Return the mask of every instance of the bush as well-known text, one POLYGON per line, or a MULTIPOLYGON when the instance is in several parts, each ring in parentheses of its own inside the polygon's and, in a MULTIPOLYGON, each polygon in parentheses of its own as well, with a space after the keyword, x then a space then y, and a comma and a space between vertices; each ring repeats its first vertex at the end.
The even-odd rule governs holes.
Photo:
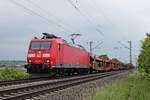
POLYGON ((23 70, 16 69, 10 68, 6 68, 0 71, 0 80, 11 80, 24 79, 28 77, 28 74, 23 70))
POLYGON ((143 71, 148 74, 150 73, 150 34, 147 33, 147 36, 144 41, 142 47, 141 52, 139 56, 138 63, 139 61, 139 70, 142 71, 143 71))
POLYGON ((109 60, 109 59, 108 55, 104 54, 102 55, 100 55, 99 58, 105 60, 109 60))
POLYGON ((147 80, 145 80, 145 74, 137 72, 136 72, 132 74, 126 79, 120 80, 118 80, 116 81, 111 84, 105 86, 101 88, 97 91, 96 96, 92 99, 95 100, 149 100, 150 96, 150 92, 149 94, 150 88, 150 82, 147 80))

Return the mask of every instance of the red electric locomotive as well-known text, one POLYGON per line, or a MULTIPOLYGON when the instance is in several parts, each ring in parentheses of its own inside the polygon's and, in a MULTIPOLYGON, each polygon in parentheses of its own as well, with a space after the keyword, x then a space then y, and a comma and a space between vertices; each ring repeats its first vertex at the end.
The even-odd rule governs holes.
POLYGON ((28 52, 27 59, 27 65, 25 65, 25 68, 27 68, 27 72, 33 74, 58 73, 71 73, 83 71, 88 71, 90 68, 90 55, 82 46, 78 45, 72 45, 68 43, 64 40, 59 37, 54 36, 56 35, 45 33, 43 33, 44 36, 40 39, 36 38, 31 40, 28 52))

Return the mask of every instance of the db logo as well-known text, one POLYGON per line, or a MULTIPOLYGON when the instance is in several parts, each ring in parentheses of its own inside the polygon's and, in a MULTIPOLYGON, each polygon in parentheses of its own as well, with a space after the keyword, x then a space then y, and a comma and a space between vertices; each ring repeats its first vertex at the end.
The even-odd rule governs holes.
POLYGON ((39 51, 37 55, 37 57, 41 57, 41 51, 39 51))
POLYGON ((41 54, 37 54, 37 57, 41 57, 41 54))

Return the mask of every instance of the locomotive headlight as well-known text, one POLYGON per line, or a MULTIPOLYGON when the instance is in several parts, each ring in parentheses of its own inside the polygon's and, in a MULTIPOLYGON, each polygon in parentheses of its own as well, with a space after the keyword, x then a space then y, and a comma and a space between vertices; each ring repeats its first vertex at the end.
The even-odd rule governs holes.
POLYGON ((28 54, 28 57, 35 57, 35 54, 28 54))
POLYGON ((51 61, 49 60, 45 60, 45 62, 49 63, 51 61))
POLYGON ((43 57, 50 57, 50 54, 46 53, 47 54, 43 54, 43 57))
POLYGON ((34 62, 34 60, 28 60, 29 64, 30 63, 34 62))

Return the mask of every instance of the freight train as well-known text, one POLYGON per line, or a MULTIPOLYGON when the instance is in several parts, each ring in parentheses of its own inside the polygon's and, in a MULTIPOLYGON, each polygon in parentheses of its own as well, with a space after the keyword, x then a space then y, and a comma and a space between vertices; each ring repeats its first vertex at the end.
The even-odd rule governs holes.
POLYGON ((31 40, 27 56, 27 64, 25 65, 25 69, 26 67, 28 73, 33 74, 68 74, 81 73, 79 74, 86 73, 91 73, 95 71, 99 71, 102 72, 106 71, 117 70, 126 69, 127 67, 126 65, 120 62, 115 62, 108 60, 104 60, 100 59, 95 56, 94 57, 90 55, 90 53, 82 46, 69 43, 63 39, 52 34, 44 33, 43 32, 43 37, 40 39, 39 40, 36 36, 35 38, 31 40))

